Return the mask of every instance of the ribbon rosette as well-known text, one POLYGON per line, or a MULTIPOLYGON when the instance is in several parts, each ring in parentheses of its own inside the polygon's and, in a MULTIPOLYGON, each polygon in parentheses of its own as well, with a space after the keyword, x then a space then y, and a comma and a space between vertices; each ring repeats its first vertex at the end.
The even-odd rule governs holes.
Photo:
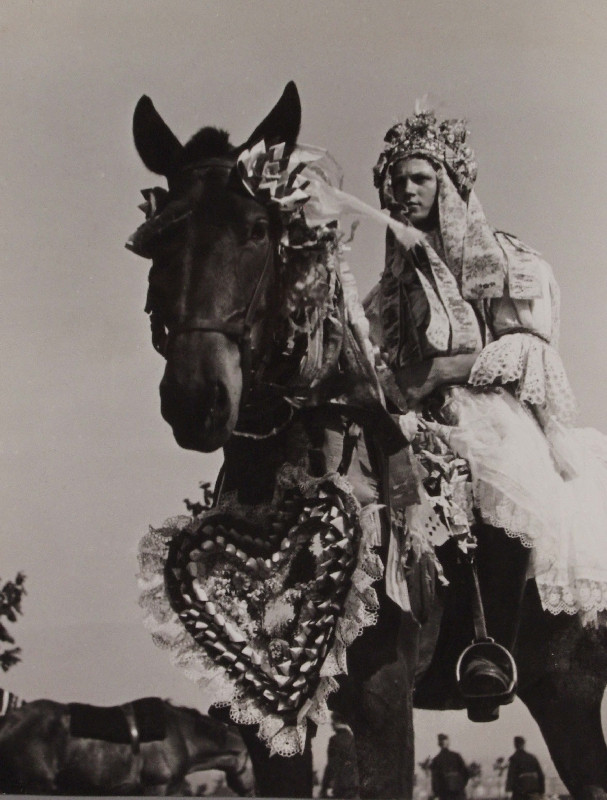
POLYGON ((283 213, 289 215, 301 208, 310 198, 310 194, 306 191, 310 182, 301 174, 311 161, 315 161, 322 157, 322 150, 316 153, 298 147, 287 153, 285 144, 281 143, 267 148, 263 140, 249 150, 245 150, 238 158, 237 169, 243 185, 254 198, 263 203, 275 203, 283 213))

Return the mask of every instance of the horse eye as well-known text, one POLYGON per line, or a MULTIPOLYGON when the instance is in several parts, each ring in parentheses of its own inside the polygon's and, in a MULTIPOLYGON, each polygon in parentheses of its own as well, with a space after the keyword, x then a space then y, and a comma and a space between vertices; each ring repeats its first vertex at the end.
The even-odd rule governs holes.
POLYGON ((251 225, 250 238, 255 241, 260 241, 264 240, 267 236, 268 232, 268 222, 265 220, 258 220, 251 225))

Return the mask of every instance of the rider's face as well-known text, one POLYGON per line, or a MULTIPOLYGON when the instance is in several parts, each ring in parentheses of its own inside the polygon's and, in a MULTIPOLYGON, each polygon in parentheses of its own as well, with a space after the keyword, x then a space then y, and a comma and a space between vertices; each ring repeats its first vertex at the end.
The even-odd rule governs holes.
POLYGON ((436 173, 431 163, 423 158, 407 158, 396 163, 393 168, 392 175, 392 190, 395 199, 404 206, 407 217, 413 226, 423 228, 433 221, 438 182, 436 173))

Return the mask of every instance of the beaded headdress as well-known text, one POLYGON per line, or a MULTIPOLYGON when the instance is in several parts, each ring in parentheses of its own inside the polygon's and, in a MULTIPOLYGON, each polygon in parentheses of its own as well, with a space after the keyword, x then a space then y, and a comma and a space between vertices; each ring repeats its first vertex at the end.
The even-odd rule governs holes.
POLYGON ((379 189, 382 206, 389 205, 391 193, 391 165, 404 158, 417 156, 424 157, 445 166, 461 195, 466 198, 469 194, 477 176, 477 166, 473 150, 465 143, 469 133, 465 120, 451 119, 438 123, 433 111, 426 110, 417 112, 403 123, 398 123, 389 129, 384 140, 384 149, 374 169, 374 184, 379 189))

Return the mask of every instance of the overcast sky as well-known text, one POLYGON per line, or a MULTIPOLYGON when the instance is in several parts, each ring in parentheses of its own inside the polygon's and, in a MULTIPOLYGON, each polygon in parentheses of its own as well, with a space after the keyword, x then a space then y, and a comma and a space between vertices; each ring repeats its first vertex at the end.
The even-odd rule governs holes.
MULTIPOLYGON (((2 543, 0 574, 5 580, 21 569, 27 573, 29 593, 16 631, 24 662, 3 677, 3 685, 26 698, 46 697, 111 704, 151 693, 203 706, 207 703, 154 645, 140 623, 135 576, 137 542, 149 525, 184 511, 183 497, 198 498, 197 482, 214 477, 220 459, 179 450, 160 415, 157 388, 164 364, 151 347, 144 307, 147 263, 124 250, 124 241, 141 220, 139 190, 159 182, 139 163, 130 134, 132 111, 141 94, 148 93, 182 142, 205 123, 227 127, 236 143, 243 141, 277 100, 287 80, 296 80, 303 104, 302 141, 328 148, 344 168, 346 189, 377 206, 371 175, 387 127, 411 113, 416 98, 428 93, 439 116, 466 116, 479 162, 478 193, 490 222, 538 248, 552 264, 563 293, 561 351, 581 407, 580 423, 607 430, 606 283, 604 236, 607 206, 607 4, 602 0, 492 0, 337 0, 218 2, 183 0, 2 0, 0 7, 0 185, 2 393, 2 543)), ((468 724, 465 714, 419 714, 417 727, 418 757, 434 752, 436 731, 445 730, 468 759, 509 754, 514 733, 526 733, 532 749, 549 762, 535 725, 518 701, 492 726, 468 724)), ((371 287, 382 269, 383 231, 365 221, 358 230, 350 259, 363 294, 371 287)))

